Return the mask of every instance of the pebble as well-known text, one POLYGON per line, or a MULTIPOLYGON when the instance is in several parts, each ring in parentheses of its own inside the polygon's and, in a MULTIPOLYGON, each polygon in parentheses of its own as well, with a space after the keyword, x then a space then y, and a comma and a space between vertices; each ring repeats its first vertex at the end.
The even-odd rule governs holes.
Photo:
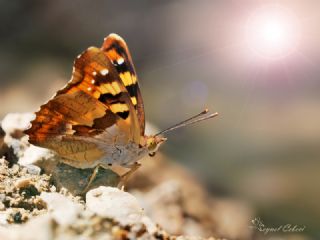
POLYGON ((40 175, 41 171, 40 167, 30 164, 31 165, 27 165, 25 166, 26 168, 28 173, 34 175, 40 175))
POLYGON ((5 200, 6 196, 4 193, 1 193, 0 196, 0 202, 3 202, 5 200))
POLYGON ((56 192, 57 190, 55 186, 53 184, 50 188, 50 192, 56 192))
POLYGON ((15 175, 18 173, 20 168, 18 164, 14 164, 11 169, 11 173, 15 175))
POLYGON ((29 177, 25 178, 22 178, 18 180, 14 183, 14 187, 18 189, 25 188, 31 185, 33 185, 32 179, 29 177))

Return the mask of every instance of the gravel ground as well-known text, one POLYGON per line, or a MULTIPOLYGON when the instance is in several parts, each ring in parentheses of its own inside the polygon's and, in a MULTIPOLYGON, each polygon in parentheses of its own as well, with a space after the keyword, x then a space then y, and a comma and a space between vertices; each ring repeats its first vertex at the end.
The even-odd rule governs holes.
POLYGON ((67 239, 78 239, 79 235, 85 239, 203 239, 172 236, 167 233, 149 219, 144 213, 144 209, 140 207, 136 198, 128 193, 112 187, 102 187, 94 189, 88 192, 86 196, 86 201, 81 197, 70 194, 66 189, 61 189, 58 193, 51 180, 51 176, 40 172, 40 168, 33 165, 26 167, 14 164, 10 167, 8 160, 0 159, 0 212, 1 216, 0 239, 67 239))
MULTIPOLYGON (((126 191, 111 187, 116 184, 117 179, 112 172, 101 171, 91 189, 84 195, 79 195, 79 191, 83 188, 91 171, 75 169, 58 162, 59 158, 48 150, 37 148, 29 144, 22 132, 27 126, 32 114, 10 114, 2 122, 0 130, 0 240, 7 240, 30 239, 34 240, 53 239, 181 239, 218 239, 209 236, 228 236, 237 235, 239 239, 249 239, 250 234, 247 225, 252 212, 244 210, 245 214, 235 222, 229 222, 227 227, 219 221, 225 212, 220 208, 219 215, 215 214, 215 206, 219 201, 215 200, 206 192, 192 175, 181 167, 169 161, 160 154, 157 158, 147 159, 129 182, 126 191), (222 228, 230 231, 220 232, 222 228), (186 237, 188 236, 202 236, 200 237, 186 237)), ((232 204, 236 213, 239 209, 232 204)))

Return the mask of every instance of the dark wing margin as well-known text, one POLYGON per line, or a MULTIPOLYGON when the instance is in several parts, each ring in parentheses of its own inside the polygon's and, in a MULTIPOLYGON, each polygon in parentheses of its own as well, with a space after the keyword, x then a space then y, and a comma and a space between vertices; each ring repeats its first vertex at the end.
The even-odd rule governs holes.
POLYGON ((127 45, 125 41, 121 37, 116 34, 111 34, 105 38, 102 47, 102 49, 113 64, 118 72, 119 76, 127 90, 130 96, 132 104, 133 104, 136 111, 140 127, 140 132, 141 136, 144 136, 145 130, 145 115, 143 101, 138 82, 132 59, 127 45))

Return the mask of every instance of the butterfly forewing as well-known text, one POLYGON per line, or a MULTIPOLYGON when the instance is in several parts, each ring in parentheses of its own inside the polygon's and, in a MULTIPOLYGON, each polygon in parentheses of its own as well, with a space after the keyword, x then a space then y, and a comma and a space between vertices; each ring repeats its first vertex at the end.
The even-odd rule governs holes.
POLYGON ((130 140, 138 144, 140 140, 140 130, 136 112, 132 103, 131 97, 120 79, 117 71, 107 56, 99 48, 91 47, 84 52, 75 60, 72 78, 68 84, 62 89, 48 102, 41 106, 40 110, 36 113, 36 118, 31 122, 33 126, 25 132, 29 135, 29 141, 36 145, 46 147, 56 151, 63 157, 66 157, 75 161, 89 158, 93 160, 103 154, 96 147, 96 142, 104 142, 112 147, 117 140, 119 144, 126 145, 130 140))
POLYGON ((139 122, 140 128, 140 132, 141 136, 144 136, 145 124, 145 116, 143 102, 140 90, 137 79, 137 77, 132 60, 129 50, 126 43, 121 37, 116 34, 110 34, 105 40, 103 44, 102 49, 104 51, 115 67, 119 75, 119 76, 127 90, 130 96, 131 101, 136 111, 139 122))

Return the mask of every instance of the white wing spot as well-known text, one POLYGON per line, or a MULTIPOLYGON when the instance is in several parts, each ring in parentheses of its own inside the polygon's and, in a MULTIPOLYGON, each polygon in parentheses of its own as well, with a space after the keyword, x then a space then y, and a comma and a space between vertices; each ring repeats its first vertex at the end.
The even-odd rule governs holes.
POLYGON ((94 70, 92 73, 93 76, 96 76, 97 74, 96 70, 95 72, 94 70))
POLYGON ((77 58, 78 60, 81 56, 81 54, 77 56, 77 58))
POLYGON ((95 84, 95 80, 93 78, 91 81, 92 84, 95 84))
POLYGON ((124 63, 124 59, 122 57, 118 59, 117 62, 119 65, 123 64, 124 63))
POLYGON ((89 91, 92 91, 92 88, 90 87, 89 86, 87 90, 89 91))
POLYGON ((105 76, 109 73, 108 69, 103 69, 100 71, 101 75, 105 76))

